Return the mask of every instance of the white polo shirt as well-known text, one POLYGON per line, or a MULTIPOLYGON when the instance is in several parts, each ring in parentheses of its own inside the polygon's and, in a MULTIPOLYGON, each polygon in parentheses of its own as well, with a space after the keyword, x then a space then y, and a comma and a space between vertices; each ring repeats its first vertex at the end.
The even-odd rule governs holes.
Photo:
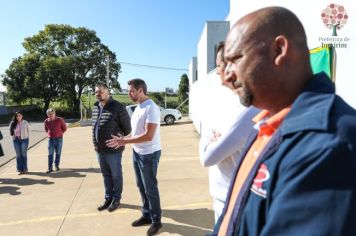
POLYGON ((152 153, 161 150, 160 137, 160 109, 151 99, 147 99, 147 100, 138 105, 133 113, 131 118, 132 136, 134 137, 143 134, 145 131, 145 124, 149 123, 158 124, 152 141, 143 142, 143 143, 132 144, 133 149, 139 154, 144 155, 152 153))

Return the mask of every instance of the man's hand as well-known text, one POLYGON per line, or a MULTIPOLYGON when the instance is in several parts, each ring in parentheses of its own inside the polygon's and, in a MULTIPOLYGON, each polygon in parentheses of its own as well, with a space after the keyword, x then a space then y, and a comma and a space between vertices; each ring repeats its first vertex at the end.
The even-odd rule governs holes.
POLYGON ((125 145, 124 137, 122 136, 111 135, 112 139, 106 140, 106 144, 108 147, 117 149, 118 148, 125 145))

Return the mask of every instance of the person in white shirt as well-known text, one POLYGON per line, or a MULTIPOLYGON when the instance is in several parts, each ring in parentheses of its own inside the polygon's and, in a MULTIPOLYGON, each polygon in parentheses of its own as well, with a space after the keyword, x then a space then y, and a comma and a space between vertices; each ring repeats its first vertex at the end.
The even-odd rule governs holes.
MULTIPOLYGON (((203 166, 209 167, 209 191, 213 199, 213 207, 215 215, 215 221, 216 223, 224 208, 227 194, 234 172, 237 166, 237 160, 249 135, 253 129, 253 124, 252 119, 259 111, 259 109, 252 107, 247 108, 243 107, 239 115, 235 119, 227 132, 223 133, 215 129, 210 132, 205 130, 200 141, 200 160, 203 166)), ((225 66, 223 54, 224 48, 224 42, 220 42, 217 48, 216 60, 217 68, 217 73, 220 77, 223 82, 224 80, 224 76, 225 66)))
POLYGON ((159 160, 161 155, 160 132, 160 109, 147 95, 147 86, 144 80, 140 79, 135 79, 128 81, 129 89, 129 96, 131 100, 138 103, 138 105, 132 115, 131 120, 132 134, 124 137, 112 135, 113 138, 107 141, 107 146, 117 148, 126 144, 132 143, 134 168, 138 187, 140 192, 143 204, 141 217, 133 222, 131 225, 135 227, 152 224, 151 225, 147 232, 147 235, 153 235, 157 233, 162 226, 161 221, 161 212, 160 199, 157 181, 157 172, 159 160))

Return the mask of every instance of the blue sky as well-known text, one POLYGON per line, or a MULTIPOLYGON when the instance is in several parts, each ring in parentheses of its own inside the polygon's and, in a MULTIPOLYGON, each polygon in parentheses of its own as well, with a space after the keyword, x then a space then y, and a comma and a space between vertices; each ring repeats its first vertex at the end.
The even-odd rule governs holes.
MULTIPOLYGON (((15 0, 13 1, 1 1, 0 27, 1 33, 0 56, 0 73, 2 74, 14 58, 21 56, 24 52, 22 44, 25 37, 29 37, 44 29, 45 24, 68 24, 75 27, 85 27, 95 31, 104 44, 116 53, 118 61, 140 64, 167 67, 188 69, 191 57, 196 55, 196 47, 206 21, 213 20, 224 20, 229 11, 229 0, 115 0, 36 0, 32 1, 24 0, 15 0)), ((122 72, 119 77, 119 81, 123 88, 127 88, 126 83, 130 79, 138 77, 146 80, 150 91, 162 91, 167 87, 178 89, 181 74, 186 72, 182 71, 160 70, 142 67, 138 67, 122 64, 122 72)), ((0 90, 4 90, 1 84, 0 90)))

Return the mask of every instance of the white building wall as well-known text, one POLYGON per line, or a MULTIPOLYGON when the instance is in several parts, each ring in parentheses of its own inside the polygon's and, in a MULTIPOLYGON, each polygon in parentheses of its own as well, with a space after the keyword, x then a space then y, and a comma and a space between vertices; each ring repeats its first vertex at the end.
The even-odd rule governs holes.
POLYGON ((200 39, 198 43, 197 49, 198 65, 198 72, 199 70, 198 81, 201 77, 203 80, 207 73, 208 73, 215 68, 215 47, 220 41, 224 41, 228 31, 229 31, 230 26, 229 22, 223 21, 208 21, 205 25, 200 39))
POLYGON ((200 81, 203 79, 205 79, 204 75, 206 75, 207 71, 207 58, 208 54, 207 49, 207 36, 208 38, 207 29, 207 25, 205 25, 200 39, 197 46, 197 64, 198 74, 197 78, 199 82, 200 81))
POLYGON ((203 99, 199 96, 201 96, 203 89, 204 91, 204 86, 202 86, 203 82, 197 82, 193 84, 190 84, 189 106, 189 113, 190 117, 193 122, 193 124, 198 132, 200 133, 201 127, 202 126, 201 117, 203 116, 202 109, 201 110, 203 99))
POLYGON ((197 57, 192 57, 189 67, 189 72, 188 77, 189 75, 188 79, 189 77, 189 83, 194 83, 197 79, 197 57))
POLYGON ((336 92, 352 106, 356 109, 356 95, 355 97, 356 80, 353 72, 356 65, 354 58, 356 54, 356 6, 354 1, 348 0, 337 0, 331 1, 319 0, 315 0, 302 3, 298 1, 290 0, 281 1, 279 0, 266 0, 262 1, 258 0, 252 0, 248 1, 242 0, 230 0, 230 12, 227 20, 231 21, 231 28, 237 20, 248 13, 261 8, 269 6, 281 6, 289 9, 294 12, 303 23, 307 36, 309 49, 321 46, 321 38, 331 38, 331 30, 325 27, 321 19, 322 10, 332 3, 344 6, 349 16, 348 21, 342 29, 338 30, 336 38, 342 38, 344 41, 346 36, 349 40, 347 42, 347 48, 336 48, 337 57, 336 66, 336 92))
POLYGON ((198 130, 200 130, 200 123, 198 118, 199 116, 199 105, 196 98, 195 100, 194 98, 196 94, 199 89, 197 89, 197 62, 197 57, 192 57, 189 67, 189 112, 189 116, 193 121, 194 127, 198 130))

